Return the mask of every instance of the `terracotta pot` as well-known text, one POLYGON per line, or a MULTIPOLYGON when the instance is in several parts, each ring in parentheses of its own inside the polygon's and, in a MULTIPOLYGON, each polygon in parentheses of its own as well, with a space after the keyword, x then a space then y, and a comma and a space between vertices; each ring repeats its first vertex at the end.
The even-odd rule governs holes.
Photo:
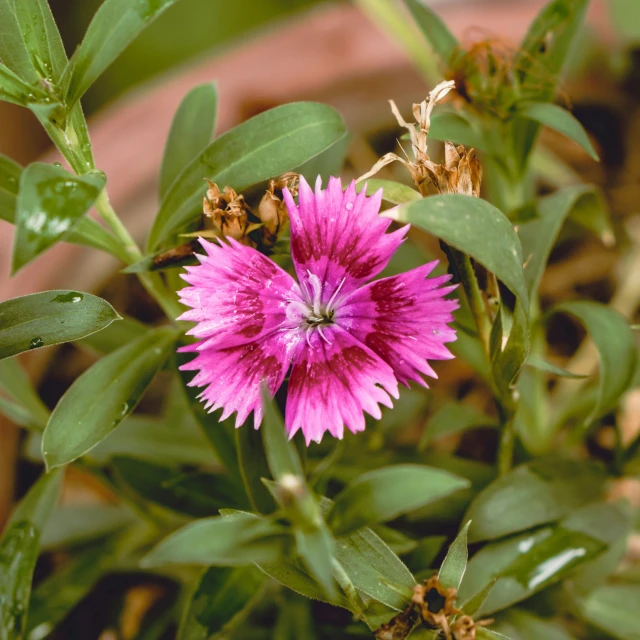
MULTIPOLYGON (((239 44, 220 55, 175 71, 132 93, 91 120, 90 129, 98 167, 107 174, 110 195, 115 208, 138 239, 142 240, 157 210, 156 182, 164 145, 173 115, 184 95, 196 84, 216 80, 219 89, 218 133, 267 108, 294 100, 317 100, 334 105, 342 112, 351 130, 367 130, 390 120, 387 99, 393 97, 401 107, 423 97, 428 89, 401 49, 384 35, 357 9, 351 6, 331 4, 319 7, 239 44)), ((0 300, 31 292, 60 287, 92 291, 118 267, 114 260, 97 252, 73 245, 59 245, 9 280, 11 228, 0 221, 0 300)), ((451 29, 464 40, 472 26, 487 34, 519 39, 545 0, 518 2, 507 0, 469 0, 465 2, 438 3, 437 9, 451 29)), ((11 494, 12 465, 9 458, 15 454, 15 432, 0 422, 0 457, 0 525, 11 494)), ((589 19, 604 33, 608 33, 604 2, 593 2, 589 19)))

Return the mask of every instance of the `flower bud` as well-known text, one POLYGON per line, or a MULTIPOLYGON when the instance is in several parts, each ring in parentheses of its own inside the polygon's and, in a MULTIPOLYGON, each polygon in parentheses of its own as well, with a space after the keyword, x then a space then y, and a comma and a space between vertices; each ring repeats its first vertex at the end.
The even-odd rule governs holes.
POLYGON ((258 207, 257 215, 262 225, 262 230, 260 244, 265 247, 269 248, 274 246, 280 234, 287 224, 289 219, 287 210, 282 198, 282 189, 288 188, 294 196, 297 192, 298 175, 294 173, 286 173, 276 180, 271 180, 269 186, 258 207))

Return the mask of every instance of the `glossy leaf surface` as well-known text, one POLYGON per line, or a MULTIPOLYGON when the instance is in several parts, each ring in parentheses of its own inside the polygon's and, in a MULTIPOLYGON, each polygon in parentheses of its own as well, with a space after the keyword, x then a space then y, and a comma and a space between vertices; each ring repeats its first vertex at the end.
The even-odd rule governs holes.
POLYGON ((34 349, 79 339, 106 327, 119 317, 111 305, 102 299, 90 294, 64 290, 53 290, 16 298, 0 303, 0 360, 20 353, 34 349))
POLYGON ((558 520, 574 510, 597 498, 607 477, 604 469, 593 463, 566 459, 543 459, 519 466, 489 485, 478 495, 465 515, 465 520, 472 520, 468 539, 473 542, 501 537, 530 528, 558 520))
POLYGON ((104 187, 106 181, 104 174, 98 173, 75 176, 60 167, 37 162, 30 165, 22 172, 17 203, 12 269, 14 273, 59 241, 63 240, 89 210, 104 187))
POLYGON ((62 476, 60 470, 41 476, 16 508, 0 539, 0 639, 5 640, 21 640, 24 634, 33 573, 38 555, 40 538, 50 514, 56 503, 60 489, 62 476))
POLYGON ((176 336, 174 329, 165 327, 154 330, 132 343, 123 347, 103 358, 78 377, 60 400, 51 416, 43 437, 42 448, 47 467, 51 468, 71 462, 91 449, 117 427, 123 419, 131 413, 174 347, 176 336))
POLYGON ((441 566, 439 573, 439 578, 440 582, 444 588, 452 588, 459 589, 462 580, 466 569, 468 557, 467 538, 470 523, 468 521, 462 529, 451 545, 441 566))

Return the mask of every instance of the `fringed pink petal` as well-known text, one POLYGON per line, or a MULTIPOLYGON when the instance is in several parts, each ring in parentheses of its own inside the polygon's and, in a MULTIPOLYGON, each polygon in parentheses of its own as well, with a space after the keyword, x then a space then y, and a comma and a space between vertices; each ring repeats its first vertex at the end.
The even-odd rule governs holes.
MULTIPOLYGON (((293 324, 287 314, 290 301, 301 301, 300 290, 294 279, 271 260, 254 249, 240 244, 231 239, 229 245, 223 242, 214 243, 199 239, 207 254, 199 257, 201 264, 187 268, 187 274, 182 276, 191 286, 183 288, 179 293, 181 303, 192 308, 180 316, 180 320, 195 322, 196 326, 187 333, 201 340, 199 349, 215 348, 220 349, 253 342, 280 328, 292 326, 298 321, 299 313, 295 316, 293 324)), ((291 308, 290 313, 296 310, 291 308)))
POLYGON ((364 411, 378 420, 381 416, 379 405, 392 406, 391 396, 398 398, 397 382, 390 366, 381 360, 374 352, 336 325, 329 325, 319 329, 310 329, 306 340, 301 340, 294 355, 287 400, 285 422, 290 438, 301 429, 308 444, 312 441, 320 442, 325 431, 337 438, 342 438, 345 426, 354 433, 365 429, 364 411))
POLYGON ((262 339, 223 349, 203 349, 201 344, 189 345, 180 351, 196 352, 197 356, 190 362, 182 366, 181 370, 198 372, 188 386, 205 387, 199 397, 205 404, 205 408, 210 412, 223 407, 222 421, 237 411, 236 427, 241 426, 247 419, 250 413, 254 411, 254 427, 258 428, 262 420, 261 385, 264 381, 272 397, 281 385, 289 368, 291 358, 300 339, 304 339, 298 331, 292 330, 274 331, 262 339))
POLYGON ((364 187, 358 195, 353 181, 344 192, 339 178, 330 178, 327 189, 321 189, 321 178, 316 181, 315 193, 301 176, 299 191, 299 205, 295 204, 289 192, 285 189, 284 197, 291 221, 291 246, 293 260, 300 283, 310 291, 314 284, 308 282, 310 275, 318 278, 322 287, 322 303, 327 304, 340 286, 340 297, 347 295, 382 271, 406 234, 408 227, 386 234, 391 221, 378 215, 382 197, 382 189, 370 197, 366 197, 364 187))
POLYGON ((427 386, 422 375, 437 377, 427 360, 449 359, 453 357, 444 344, 456 340, 456 332, 447 326, 453 319, 452 313, 458 306, 457 300, 443 298, 456 286, 441 286, 450 279, 449 275, 432 278, 426 278, 438 262, 433 262, 408 272, 371 283, 350 294, 337 311, 334 321, 377 354, 383 360, 391 366, 398 381, 408 386, 409 380, 427 386))

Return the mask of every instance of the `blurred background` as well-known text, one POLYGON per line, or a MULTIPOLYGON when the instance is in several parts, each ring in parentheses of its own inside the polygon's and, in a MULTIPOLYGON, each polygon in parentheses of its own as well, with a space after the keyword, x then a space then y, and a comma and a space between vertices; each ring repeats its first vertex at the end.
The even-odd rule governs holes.
MULTIPOLYGON (((393 98, 404 113, 442 78, 422 39, 409 20, 398 19, 399 6, 388 0, 323 1, 312 0, 181 0, 140 35, 83 99, 98 167, 106 173, 114 207, 139 239, 143 238, 157 209, 157 177, 165 141, 174 112, 187 91, 199 83, 216 80, 219 90, 218 133, 270 107, 295 100, 319 100, 340 109, 352 134, 345 175, 361 175, 394 144, 399 132, 389 110, 388 99, 393 98)), ((547 131, 542 138, 548 153, 538 168, 541 190, 587 181, 603 186, 616 226, 624 229, 630 245, 606 246, 595 238, 555 253, 541 288, 543 298, 559 301, 579 294, 609 303, 622 273, 629 269, 640 240, 637 212, 640 199, 640 0, 592 0, 588 21, 573 56, 560 96, 589 132, 603 162, 595 164, 576 145, 547 131)), ((132 315, 152 314, 134 280, 117 275, 113 260, 77 246, 60 244, 12 280, 8 280, 11 226, 0 221, 0 300, 45 289, 61 287, 100 292, 132 315)), ((517 45, 544 0, 429 0, 464 45, 489 38, 517 45)), ((53 160, 46 135, 28 110, 0 102, 0 151, 24 165, 40 157, 53 160)), ((0 529, 15 499, 32 480, 28 467, 16 474, 19 430, 0 416, 0 529)), ((29 365, 47 404, 52 406, 73 378, 87 365, 75 351, 59 352, 55 370, 51 370, 52 349, 30 354, 29 365)), ((69 55, 74 51, 101 0, 49 0, 69 55)), ((102 490, 88 476, 67 480, 65 500, 95 500, 102 490)), ((640 400, 632 391, 627 402, 627 432, 640 430, 640 400)), ((443 385, 460 386, 471 373, 453 365, 442 372, 443 385)), ((626 315, 634 315, 638 300, 621 297, 626 315)), ((393 169, 386 176, 407 181, 403 172, 393 169)), ((569 354, 576 344, 559 345, 569 354)))

